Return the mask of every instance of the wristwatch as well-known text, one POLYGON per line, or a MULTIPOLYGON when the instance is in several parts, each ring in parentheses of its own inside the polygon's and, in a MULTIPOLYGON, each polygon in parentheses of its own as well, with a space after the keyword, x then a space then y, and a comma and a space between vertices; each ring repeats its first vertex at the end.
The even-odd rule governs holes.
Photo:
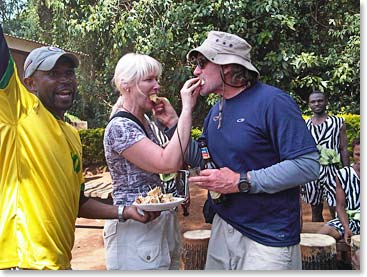
POLYGON ((124 205, 119 205, 118 208, 118 218, 119 222, 124 222, 126 221, 123 216, 123 212, 125 207, 124 205))
POLYGON ((244 173, 240 173, 240 178, 238 184, 237 184, 239 192, 243 193, 247 193, 249 192, 251 187, 251 183, 250 183, 247 178, 247 174, 246 172, 244 173))

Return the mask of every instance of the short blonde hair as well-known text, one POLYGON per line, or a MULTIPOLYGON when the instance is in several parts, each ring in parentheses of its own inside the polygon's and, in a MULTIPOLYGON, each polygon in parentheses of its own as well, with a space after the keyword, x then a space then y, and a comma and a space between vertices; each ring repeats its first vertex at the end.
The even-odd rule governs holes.
POLYGON ((113 81, 115 86, 121 94, 122 90, 121 86, 123 82, 131 85, 135 85, 146 77, 150 74, 153 74, 159 78, 162 73, 162 66, 160 62, 153 58, 147 55, 135 53, 128 53, 121 57, 116 66, 113 81))

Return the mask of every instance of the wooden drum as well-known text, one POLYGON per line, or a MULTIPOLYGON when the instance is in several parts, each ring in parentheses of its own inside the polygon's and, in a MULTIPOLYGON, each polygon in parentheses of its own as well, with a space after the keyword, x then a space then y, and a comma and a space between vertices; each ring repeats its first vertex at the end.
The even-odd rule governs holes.
POLYGON ((184 232, 183 237, 183 246, 182 259, 184 270, 203 270, 205 267, 206 258, 209 240, 211 232, 210 230, 192 230, 184 232))
POLYGON ((300 242, 302 261, 302 270, 332 270, 337 269, 336 264, 336 240, 332 237, 328 235, 321 234, 307 233, 301 233, 301 242, 300 242))
POLYGON ((352 269, 355 270, 360 270, 360 235, 355 235, 351 237, 351 253, 352 269))

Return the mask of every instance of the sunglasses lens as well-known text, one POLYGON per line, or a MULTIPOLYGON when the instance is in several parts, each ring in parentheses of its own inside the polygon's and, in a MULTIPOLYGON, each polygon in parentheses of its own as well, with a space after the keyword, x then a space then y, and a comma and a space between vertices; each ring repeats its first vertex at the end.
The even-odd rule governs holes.
POLYGON ((204 67, 206 62, 204 61, 206 60, 200 59, 199 59, 197 63, 198 63, 198 65, 202 70, 204 67))
POLYGON ((209 61, 205 58, 197 58, 199 59, 195 59, 190 62, 191 67, 193 68, 200 67, 198 68, 203 69, 207 63, 209 61))

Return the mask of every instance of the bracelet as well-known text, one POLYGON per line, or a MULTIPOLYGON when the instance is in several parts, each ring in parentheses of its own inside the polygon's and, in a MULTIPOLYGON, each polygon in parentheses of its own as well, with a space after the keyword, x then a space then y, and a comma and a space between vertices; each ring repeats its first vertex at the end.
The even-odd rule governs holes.
POLYGON ((118 208, 118 218, 119 222, 124 222, 126 221, 123 216, 123 212, 125 207, 124 205, 119 205, 118 208))

